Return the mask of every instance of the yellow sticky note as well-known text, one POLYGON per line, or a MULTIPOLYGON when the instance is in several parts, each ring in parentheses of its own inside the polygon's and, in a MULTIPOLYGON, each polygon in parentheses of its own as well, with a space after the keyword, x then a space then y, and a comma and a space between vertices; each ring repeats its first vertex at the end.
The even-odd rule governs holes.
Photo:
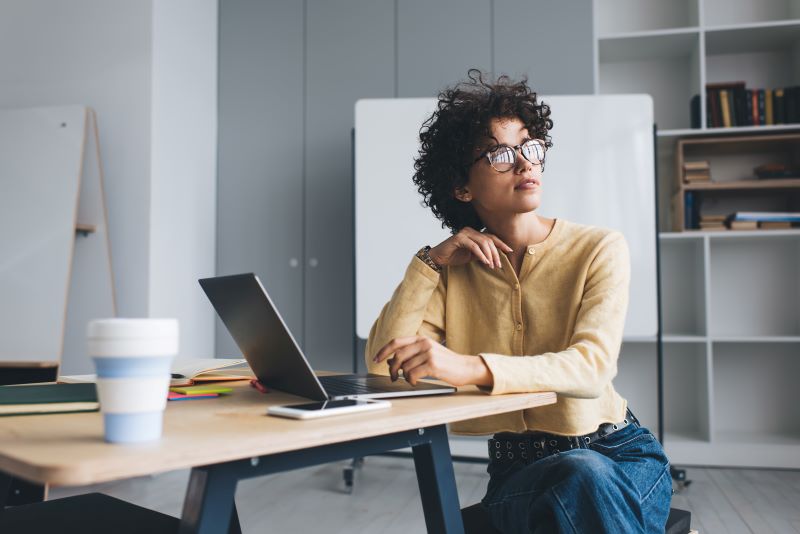
POLYGON ((228 387, 208 386, 202 385, 204 386, 192 386, 174 387, 170 388, 170 391, 187 395, 209 394, 210 393, 224 394, 232 392, 232 388, 228 387))

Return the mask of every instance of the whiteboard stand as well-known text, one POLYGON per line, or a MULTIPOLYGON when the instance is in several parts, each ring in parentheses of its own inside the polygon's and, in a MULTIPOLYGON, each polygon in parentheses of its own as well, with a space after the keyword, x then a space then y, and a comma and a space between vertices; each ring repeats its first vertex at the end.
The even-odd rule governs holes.
POLYGON ((96 114, 92 109, 84 106, 56 107, 0 110, 0 215, 5 232, 0 235, 0 249, 7 261, 0 263, 0 293, 7 296, 0 305, 0 367, 37 369, 44 365, 62 373, 84 373, 93 371, 87 354, 85 336, 87 322, 94 318, 116 316, 116 307, 96 114))

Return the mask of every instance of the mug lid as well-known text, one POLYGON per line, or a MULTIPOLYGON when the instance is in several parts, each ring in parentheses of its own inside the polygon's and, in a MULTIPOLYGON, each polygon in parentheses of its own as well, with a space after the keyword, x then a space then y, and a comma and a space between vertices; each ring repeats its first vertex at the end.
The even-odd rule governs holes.
POLYGON ((109 318, 107 319, 96 319, 89 322, 87 329, 87 336, 94 339, 103 338, 178 338, 178 320, 173 318, 109 318))

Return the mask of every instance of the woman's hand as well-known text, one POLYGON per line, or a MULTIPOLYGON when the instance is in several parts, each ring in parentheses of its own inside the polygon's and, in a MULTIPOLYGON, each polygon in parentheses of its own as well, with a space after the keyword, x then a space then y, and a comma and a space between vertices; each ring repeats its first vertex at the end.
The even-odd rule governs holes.
POLYGON ((513 252, 511 248, 496 236, 492 234, 479 232, 470 227, 466 227, 428 251, 431 258, 436 264, 443 266, 448 265, 461 265, 476 259, 482 262, 491 268, 502 268, 498 247, 506 252, 513 252))
POLYGON ((374 358, 373 362, 380 363, 394 354, 388 361, 390 374, 393 381, 398 379, 401 369, 404 377, 411 385, 416 385, 417 381, 425 377, 432 377, 456 386, 471 384, 489 386, 493 385, 493 376, 481 357, 458 354, 426 336, 410 336, 412 337, 395 338, 383 347, 374 358))

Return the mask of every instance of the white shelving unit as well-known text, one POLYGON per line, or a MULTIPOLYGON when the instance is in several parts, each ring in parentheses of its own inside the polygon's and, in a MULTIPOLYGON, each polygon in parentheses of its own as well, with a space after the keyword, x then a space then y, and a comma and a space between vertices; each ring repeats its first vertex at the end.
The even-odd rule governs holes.
MULTIPOLYGON (((667 233, 672 226, 670 204, 675 178, 674 148, 678 137, 708 136, 800 131, 800 124, 708 129, 705 123, 705 83, 744 80, 750 88, 800 85, 800 0, 595 0, 595 92, 599 94, 647 93, 653 96, 657 126, 661 263, 661 296, 663 331, 664 445, 673 463, 680 465, 702 465, 800 468, 800 412, 794 393, 800 373, 800 230, 701 232, 667 233), (701 94, 701 128, 691 128, 690 99, 701 94)), ((655 338, 624 339, 615 385, 646 426, 657 429, 657 347, 655 338)), ((737 162, 750 168, 751 160, 737 162)))
MULTIPOLYGON (((665 448, 675 464, 800 468, 800 412, 795 394, 800 368, 800 229, 768 232, 691 232, 662 234, 662 297, 664 337, 664 402, 665 448)), ((656 347, 653 341, 625 340, 616 385, 646 425, 656 428, 656 347)))
POLYGON ((800 0, 595 0, 595 92, 600 94, 647 93, 653 95, 659 136, 668 137, 748 131, 777 131, 797 129, 800 125, 781 125, 756 127, 708 128, 706 122, 705 83, 745 80, 750 87, 782 87, 800 84, 800 0), (691 128, 690 102, 693 95, 701 95, 701 128, 691 128))

